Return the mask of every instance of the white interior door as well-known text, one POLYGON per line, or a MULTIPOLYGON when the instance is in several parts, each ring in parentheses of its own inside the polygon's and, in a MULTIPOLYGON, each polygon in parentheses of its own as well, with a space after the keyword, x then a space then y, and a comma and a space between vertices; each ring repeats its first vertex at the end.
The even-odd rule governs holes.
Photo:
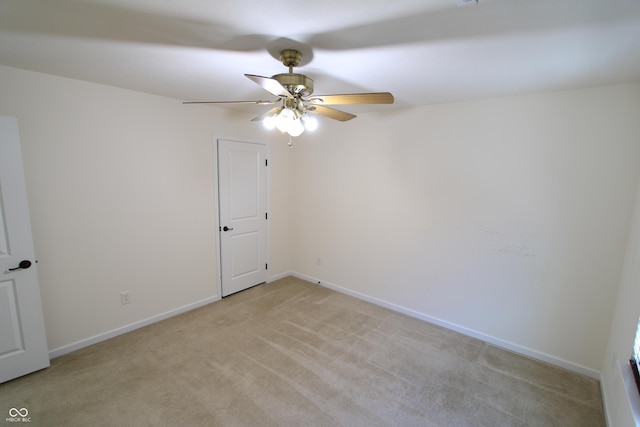
POLYGON ((262 144, 224 140, 218 140, 218 165, 220 244, 222 291, 223 297, 267 281, 267 251, 266 168, 266 145, 262 144))
POLYGON ((17 121, 8 117, 0 117, 0 383, 49 366, 49 360, 34 253, 23 171, 17 121))

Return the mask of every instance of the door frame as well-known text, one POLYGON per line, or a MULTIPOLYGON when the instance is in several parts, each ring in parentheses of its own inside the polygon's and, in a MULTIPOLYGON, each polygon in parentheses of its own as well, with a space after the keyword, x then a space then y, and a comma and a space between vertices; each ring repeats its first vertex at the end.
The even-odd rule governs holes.
MULTIPOLYGON (((221 241, 221 230, 219 192, 219 174, 218 151, 218 144, 220 140, 232 141, 242 143, 247 143, 264 145, 266 150, 266 160, 270 161, 270 146, 266 141, 242 137, 237 137, 215 136, 212 142, 213 152, 214 205, 215 215, 214 227, 216 258, 216 267, 217 271, 216 280, 216 286, 217 298, 222 298, 222 274, 221 241)), ((269 227, 271 215, 270 210, 270 194, 269 189, 271 165, 268 165, 265 172, 266 204, 265 209, 269 219, 267 220, 265 234, 266 244, 265 255, 267 264, 270 265, 270 227, 269 227)), ((271 275, 268 267, 267 272, 267 283, 271 282, 271 275)))

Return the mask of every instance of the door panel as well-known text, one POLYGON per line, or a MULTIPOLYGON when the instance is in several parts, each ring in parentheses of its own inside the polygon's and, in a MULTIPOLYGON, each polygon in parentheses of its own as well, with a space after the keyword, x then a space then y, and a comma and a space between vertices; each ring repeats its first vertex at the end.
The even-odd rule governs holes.
POLYGON ((267 241, 266 196, 266 146, 262 144, 225 140, 218 140, 219 203, 222 291, 223 297, 267 281, 266 260, 267 241))
POLYGON ((230 236, 232 252, 232 278, 238 278, 250 274, 256 274, 260 269, 264 270, 264 265, 260 265, 260 236, 258 232, 251 232, 247 233, 230 236))
POLYGON ((259 191, 260 179, 260 153, 248 151, 239 151, 236 149, 226 150, 228 163, 227 176, 229 188, 229 221, 255 220, 258 215, 258 208, 260 204, 259 191))
POLYGON ((0 341, 0 356, 8 355, 17 351, 24 351, 22 336, 19 326, 20 324, 17 311, 17 298, 15 286, 15 281, 9 280, 0 282, 0 337, 3 337, 0 341))
POLYGON ((23 172, 17 123, 14 118, 0 117, 0 383, 49 366, 48 350, 46 340, 40 294, 36 269, 23 172), (28 268, 17 268, 23 260, 33 261, 28 268))

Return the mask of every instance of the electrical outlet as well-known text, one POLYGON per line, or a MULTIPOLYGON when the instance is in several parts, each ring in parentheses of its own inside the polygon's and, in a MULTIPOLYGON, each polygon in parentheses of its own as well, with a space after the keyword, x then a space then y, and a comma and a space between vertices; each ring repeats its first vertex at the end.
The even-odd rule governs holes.
POLYGON ((316 264, 317 266, 321 266, 322 264, 322 259, 321 257, 317 257, 316 260, 316 264))
POLYGON ((121 304, 124 305, 128 304, 132 302, 132 295, 131 291, 124 291, 120 293, 121 299, 121 304))

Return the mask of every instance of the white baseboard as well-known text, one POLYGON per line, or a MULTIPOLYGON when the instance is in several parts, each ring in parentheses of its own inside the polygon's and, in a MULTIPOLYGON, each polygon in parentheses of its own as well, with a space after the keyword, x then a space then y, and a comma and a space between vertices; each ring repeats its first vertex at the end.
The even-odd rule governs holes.
POLYGON ((276 274, 278 275, 271 276, 269 277, 268 282, 269 283, 289 276, 300 277, 295 275, 295 273, 291 271, 287 271, 287 272, 276 274))
MULTIPOLYGON (((221 296, 213 296, 169 311, 134 323, 81 340, 55 349, 49 350, 49 358, 52 359, 109 339, 157 322, 220 300, 221 296)), ((289 276, 295 275, 290 271, 275 275, 269 278, 268 283, 289 276)))
POLYGON ((464 335, 484 341, 504 349, 566 369, 595 379, 600 380, 600 372, 596 370, 559 358, 522 346, 455 324, 451 323, 435 317, 392 303, 358 292, 309 276, 295 272, 291 272, 292 276, 314 283, 318 283, 322 286, 336 291, 392 310, 460 333, 464 335))
MULTIPOLYGON (((600 372, 590 368, 525 347, 471 329, 392 303, 321 280, 316 278, 292 271, 288 271, 270 277, 267 282, 272 282, 288 276, 293 276, 312 283, 318 283, 322 286, 336 291, 392 310, 463 334, 489 343, 501 348, 542 361, 600 380, 600 372)), ((157 322, 220 300, 220 296, 213 296, 169 311, 113 330, 54 349, 49 351, 49 357, 53 359, 60 356, 157 322)))
POLYGON ((216 301, 220 300, 220 296, 213 296, 166 312, 161 314, 144 319, 125 326, 78 341, 49 351, 49 357, 52 359, 109 339, 132 331, 140 328, 183 313, 198 308, 216 301))

